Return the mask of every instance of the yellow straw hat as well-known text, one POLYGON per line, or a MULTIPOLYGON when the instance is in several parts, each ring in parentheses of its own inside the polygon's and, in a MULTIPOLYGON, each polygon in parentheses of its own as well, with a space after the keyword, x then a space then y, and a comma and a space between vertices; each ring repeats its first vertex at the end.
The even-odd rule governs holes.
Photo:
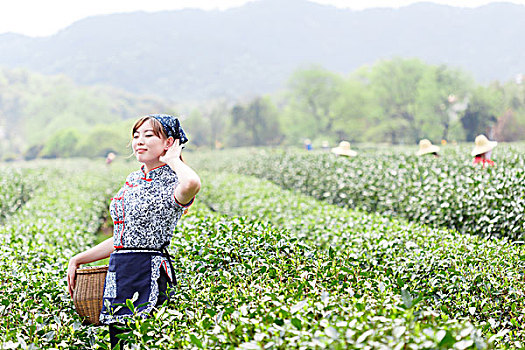
POLYGON ((486 136, 482 135, 478 135, 475 139, 475 146, 471 153, 472 156, 474 156, 482 154, 492 150, 497 145, 497 141, 489 141, 486 136))
POLYGON ((432 144, 428 139, 421 139, 419 143, 419 149, 416 153, 416 155, 420 156, 421 155, 437 152, 439 152, 440 148, 439 146, 433 145, 432 144))
POLYGON ((331 149, 332 153, 336 154, 337 155, 342 155, 352 157, 357 155, 356 151, 350 149, 350 143, 347 141, 341 141, 338 147, 334 148, 331 149))

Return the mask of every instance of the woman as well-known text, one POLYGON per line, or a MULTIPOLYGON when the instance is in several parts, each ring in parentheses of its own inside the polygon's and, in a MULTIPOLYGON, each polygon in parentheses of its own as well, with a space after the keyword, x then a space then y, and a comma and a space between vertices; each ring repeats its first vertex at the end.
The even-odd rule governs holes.
POLYGON ((142 317, 147 317, 155 306, 162 304, 167 298, 166 292, 169 286, 173 286, 175 282, 174 271, 165 247, 170 243, 176 225, 184 210, 191 205, 201 185, 199 176, 183 162, 181 157, 182 145, 188 140, 177 118, 167 115, 149 115, 139 119, 132 128, 132 148, 137 159, 142 165, 141 169, 128 175, 126 182, 111 201, 110 212, 114 222, 114 230, 113 237, 75 256, 69 261, 68 272, 68 288, 72 296, 75 285, 76 269, 81 265, 109 257, 109 266, 104 288, 104 303, 100 318, 101 322, 109 325, 111 346, 115 347, 118 341, 117 334, 122 332, 126 321, 133 314, 125 305, 126 299, 133 299, 135 306, 142 305, 135 311, 142 317))
POLYGON ((473 164, 483 164, 483 169, 487 163, 488 166, 493 166, 495 165, 494 161, 490 160, 491 156, 492 150, 496 147, 497 143, 496 141, 489 141, 486 136, 482 135, 478 135, 475 139, 475 146, 471 153, 472 156, 474 156, 473 164))

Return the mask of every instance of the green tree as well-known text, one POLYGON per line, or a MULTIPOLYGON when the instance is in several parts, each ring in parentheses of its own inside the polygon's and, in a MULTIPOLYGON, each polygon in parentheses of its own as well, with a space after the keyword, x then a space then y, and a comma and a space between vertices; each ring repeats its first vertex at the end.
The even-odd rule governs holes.
POLYGON ((517 141, 525 137, 525 126, 519 123, 514 113, 510 108, 505 113, 498 118, 497 122, 494 127, 494 139, 507 142, 512 141, 517 141))
POLYGON ((95 126, 80 139, 78 149, 78 155, 88 157, 105 157, 109 152, 113 152, 117 154, 126 156, 132 152, 128 146, 131 140, 130 133, 131 128, 123 124, 130 124, 128 123, 119 123, 111 125, 101 124, 95 126))
MULTIPOLYGON (((149 96, 139 96, 114 88, 106 86, 78 86, 69 78, 65 76, 46 76, 29 72, 22 69, 0 69, 0 127, 6 131, 1 147, 7 152, 18 154, 24 153, 30 145, 44 145, 58 130, 66 128, 74 128, 83 133, 87 132, 94 126, 98 124, 111 124, 124 120, 134 119, 139 115, 169 111, 169 103, 158 98, 149 96)), ((33 147, 27 155, 34 156, 38 147, 33 147)))
POLYGON ((59 158, 70 157, 76 155, 78 143, 81 138, 80 132, 75 128, 68 128, 59 130, 52 135, 45 143, 44 147, 39 155, 44 158, 59 158))
POLYGON ((257 97, 247 105, 236 105, 232 108, 231 115, 231 120, 229 134, 230 135, 228 144, 231 146, 250 146, 273 145, 280 144, 284 138, 280 128, 277 111, 271 100, 268 98, 257 97))
POLYGON ((341 86, 341 90, 337 99, 335 100, 333 109, 339 117, 333 121, 333 129, 336 135, 336 141, 347 140, 354 142, 364 142, 368 141, 366 137, 367 131, 373 125, 372 121, 380 114, 380 110, 374 102, 374 97, 363 76, 361 76, 361 71, 357 71, 356 73, 351 75, 341 86))
POLYGON ((509 81, 502 85, 493 85, 502 93, 504 103, 505 113, 502 113, 499 117, 495 129, 495 138, 499 141, 515 141, 525 139, 525 85, 521 77, 514 81, 509 81))
POLYGON ((209 125, 199 109, 194 109, 186 119, 184 120, 183 127, 188 137, 191 141, 191 144, 197 147, 208 146, 210 145, 211 133, 211 129, 209 125))
POLYGON ((286 134, 294 138, 314 138, 320 135, 335 135, 338 122, 343 118, 336 107, 341 94, 344 82, 343 78, 339 75, 319 67, 315 67, 308 69, 302 69, 293 73, 288 84, 289 90, 286 109, 285 107, 285 120, 284 127, 286 134))
POLYGON ((456 127, 459 122, 459 117, 466 107, 465 101, 468 94, 473 85, 472 78, 460 70, 450 68, 444 65, 438 66, 428 66, 423 75, 418 85, 418 93, 416 103, 416 110, 415 123, 414 127, 416 135, 416 141, 422 138, 432 139, 436 142, 440 141, 441 139, 448 140, 450 132, 456 127))
POLYGON ((381 109, 381 114, 376 122, 375 132, 382 134, 380 138, 387 139, 393 144, 405 142, 414 143, 419 137, 419 133, 415 123, 417 112, 417 108, 418 86, 424 74, 427 67, 423 62, 417 59, 406 59, 395 58, 395 59, 382 61, 373 66, 369 71, 368 78, 370 82, 370 87, 373 91, 375 102, 381 109), (386 119, 388 122, 384 123, 386 119))
POLYGON ((476 136, 480 134, 487 134, 497 121, 497 116, 503 111, 503 101, 501 93, 499 90, 493 87, 488 87, 478 86, 473 92, 464 114, 461 118, 461 122, 465 131, 466 140, 471 142, 474 141, 476 136))
POLYGON ((221 99, 219 100, 209 101, 195 109, 191 113, 184 121, 184 128, 188 133, 188 137, 191 137, 191 142, 198 147, 207 146, 211 149, 222 147, 225 144, 228 137, 226 134, 228 120, 230 116, 230 108, 228 102, 225 100, 221 99))

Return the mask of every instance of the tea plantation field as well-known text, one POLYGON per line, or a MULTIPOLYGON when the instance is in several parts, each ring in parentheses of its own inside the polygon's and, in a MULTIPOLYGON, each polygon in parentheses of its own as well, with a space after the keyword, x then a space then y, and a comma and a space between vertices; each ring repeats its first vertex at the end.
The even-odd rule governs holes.
POLYGON ((516 240, 523 240, 525 229, 525 144, 500 145, 494 152, 493 158, 497 165, 492 167, 473 166, 469 146, 445 147, 440 158, 428 157, 415 157, 413 149, 399 148, 397 152, 392 150, 377 152, 366 151, 354 158, 337 157, 327 152, 286 152, 280 149, 259 151, 255 150, 237 152, 234 158, 226 151, 200 155, 198 161, 211 171, 229 171, 267 179, 286 189, 292 189, 338 206, 381 214, 387 216, 403 217, 412 221, 436 227, 450 228, 466 233, 491 237, 506 237, 516 240))
MULTIPOLYGON (((369 154, 350 160, 319 153, 268 151, 216 152, 212 154, 188 154, 187 158, 201 175, 203 187, 190 211, 181 219, 170 248, 179 283, 174 299, 149 318, 131 323, 132 332, 126 335, 135 348, 146 349, 461 349, 518 348, 525 346, 525 297, 523 227, 523 148, 502 150, 496 169, 474 168, 454 152, 440 159, 417 159, 409 155, 369 154)), ((62 161, 1 165, 0 176, 1 189, 0 242, 0 349, 106 349, 110 343, 107 328, 82 325, 66 289, 65 271, 69 257, 93 245, 107 210, 109 200, 137 164, 118 162, 107 168, 101 161, 70 160, 62 161)))

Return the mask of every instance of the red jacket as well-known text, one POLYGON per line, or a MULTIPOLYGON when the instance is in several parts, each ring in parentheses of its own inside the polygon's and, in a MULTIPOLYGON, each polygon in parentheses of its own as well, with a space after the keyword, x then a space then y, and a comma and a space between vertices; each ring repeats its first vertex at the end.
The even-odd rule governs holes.
POLYGON ((482 164, 484 169, 486 163, 487 164, 490 166, 494 166, 495 165, 494 161, 490 160, 491 159, 486 159, 479 156, 476 156, 474 159, 473 164, 483 163, 482 164))

